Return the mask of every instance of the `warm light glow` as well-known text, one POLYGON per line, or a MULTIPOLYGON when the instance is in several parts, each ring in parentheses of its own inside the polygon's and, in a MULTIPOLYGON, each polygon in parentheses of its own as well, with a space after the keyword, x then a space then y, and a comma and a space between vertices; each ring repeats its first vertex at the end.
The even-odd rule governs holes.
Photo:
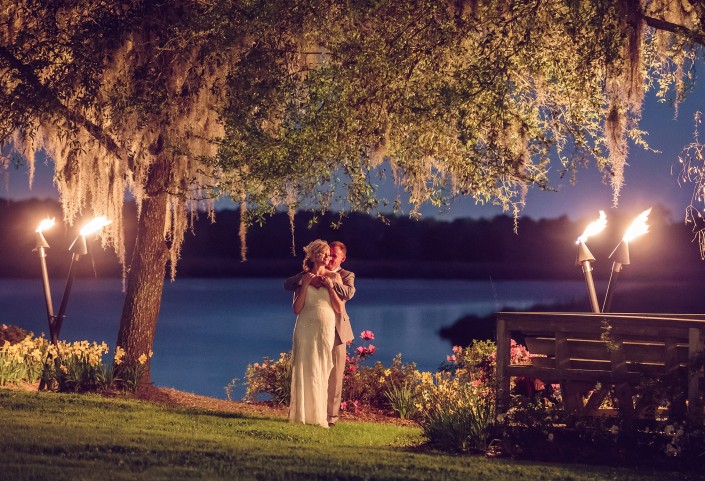
POLYGON ((54 225, 55 221, 55 218, 47 218, 43 220, 42 220, 37 228, 35 232, 40 233, 50 228, 54 225))
POLYGON ((86 224, 80 231, 80 235, 85 236, 89 235, 96 232, 102 228, 112 223, 113 222, 109 220, 104 216, 100 216, 95 218, 86 224))
POLYGON ((649 215, 652 209, 650 208, 638 215, 631 224, 625 233, 623 237, 623 241, 628 242, 648 232, 649 227, 646 223, 649 215))
POLYGON ((607 222, 605 211, 599 210, 599 219, 589 224, 581 236, 577 239, 576 244, 585 243, 589 237, 593 236, 599 233, 606 228, 607 222))

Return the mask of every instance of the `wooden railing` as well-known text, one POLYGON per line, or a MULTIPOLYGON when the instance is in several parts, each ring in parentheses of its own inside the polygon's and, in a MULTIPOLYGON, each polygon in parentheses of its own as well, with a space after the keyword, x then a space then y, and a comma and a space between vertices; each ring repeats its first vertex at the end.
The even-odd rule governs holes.
POLYGON ((630 313, 610 314, 542 312, 499 312, 497 316, 497 357, 498 413, 508 409, 510 398, 510 378, 514 376, 538 379, 545 383, 560 384, 564 409, 584 415, 596 415, 606 396, 611 392, 615 393, 620 412, 627 417, 634 416, 633 391, 647 377, 677 379, 679 374, 686 384, 681 391, 688 393, 686 399, 669 399, 672 410, 678 406, 687 411, 690 418, 701 418, 703 413, 700 381, 703 377, 702 368, 695 369, 691 362, 697 359, 702 360, 705 336, 705 315, 630 313), (510 364, 511 340, 513 336, 523 338, 532 357, 532 363, 528 365, 510 364), (586 403, 582 400, 587 392, 592 393, 586 403))

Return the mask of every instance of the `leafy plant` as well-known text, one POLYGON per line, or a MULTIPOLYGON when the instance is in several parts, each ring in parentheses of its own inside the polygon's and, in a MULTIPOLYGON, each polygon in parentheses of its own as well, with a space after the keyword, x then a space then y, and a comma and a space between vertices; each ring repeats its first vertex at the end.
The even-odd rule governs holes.
POLYGON ((291 375, 291 352, 288 353, 280 353, 279 359, 275 361, 265 356, 262 363, 256 363, 248 365, 245 376, 246 392, 244 398, 246 401, 255 402, 261 399, 262 394, 277 405, 288 405, 290 400, 291 375))
POLYGON ((456 452, 465 452, 473 450, 486 452, 495 418, 495 398, 492 391, 483 386, 477 386, 459 381, 457 377, 440 374, 436 376, 436 383, 426 391, 425 412, 420 422, 424 435, 428 440, 430 444, 444 450, 456 452))
POLYGON ((417 397, 414 389, 406 382, 401 385, 390 384, 384 393, 393 411, 397 413, 401 419, 413 418, 418 412, 418 408, 416 407, 417 397))

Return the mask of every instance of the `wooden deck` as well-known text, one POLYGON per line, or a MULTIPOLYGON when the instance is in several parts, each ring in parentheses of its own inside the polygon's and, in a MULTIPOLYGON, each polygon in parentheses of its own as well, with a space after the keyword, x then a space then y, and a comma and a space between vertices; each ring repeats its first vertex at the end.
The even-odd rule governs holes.
POLYGON ((510 404, 510 378, 514 376, 534 378, 553 384, 560 384, 565 409, 584 415, 598 415, 599 406, 610 391, 616 392, 621 413, 630 418, 634 412, 632 397, 633 389, 647 377, 655 378, 680 375, 687 387, 683 385, 683 392, 687 392, 687 400, 670 399, 672 404, 680 402, 687 407, 688 417, 701 419, 703 411, 701 380, 703 376, 702 367, 695 372, 691 367, 691 360, 702 359, 705 342, 705 315, 630 313, 600 314, 588 313, 533 312, 499 312, 497 316, 497 355, 498 411, 503 412, 510 404), (524 338, 529 352, 534 356, 530 365, 510 364, 511 338, 519 334, 524 338), (583 392, 593 392, 588 401, 583 403, 583 392), (609 335, 605 338, 606 326, 609 326, 609 335))

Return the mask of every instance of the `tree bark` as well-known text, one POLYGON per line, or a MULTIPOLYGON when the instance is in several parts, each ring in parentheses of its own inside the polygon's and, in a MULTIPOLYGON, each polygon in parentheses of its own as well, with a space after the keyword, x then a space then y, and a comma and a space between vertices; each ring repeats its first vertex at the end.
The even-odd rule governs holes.
POLYGON ((150 383, 150 356, 153 346, 164 284, 166 264, 169 257, 164 235, 168 194, 165 188, 169 179, 169 161, 162 158, 152 165, 148 180, 148 196, 144 199, 138 221, 137 236, 127 277, 126 296, 116 345, 125 349, 124 366, 135 367, 139 364, 139 359, 143 354, 148 357, 139 384, 150 383))

